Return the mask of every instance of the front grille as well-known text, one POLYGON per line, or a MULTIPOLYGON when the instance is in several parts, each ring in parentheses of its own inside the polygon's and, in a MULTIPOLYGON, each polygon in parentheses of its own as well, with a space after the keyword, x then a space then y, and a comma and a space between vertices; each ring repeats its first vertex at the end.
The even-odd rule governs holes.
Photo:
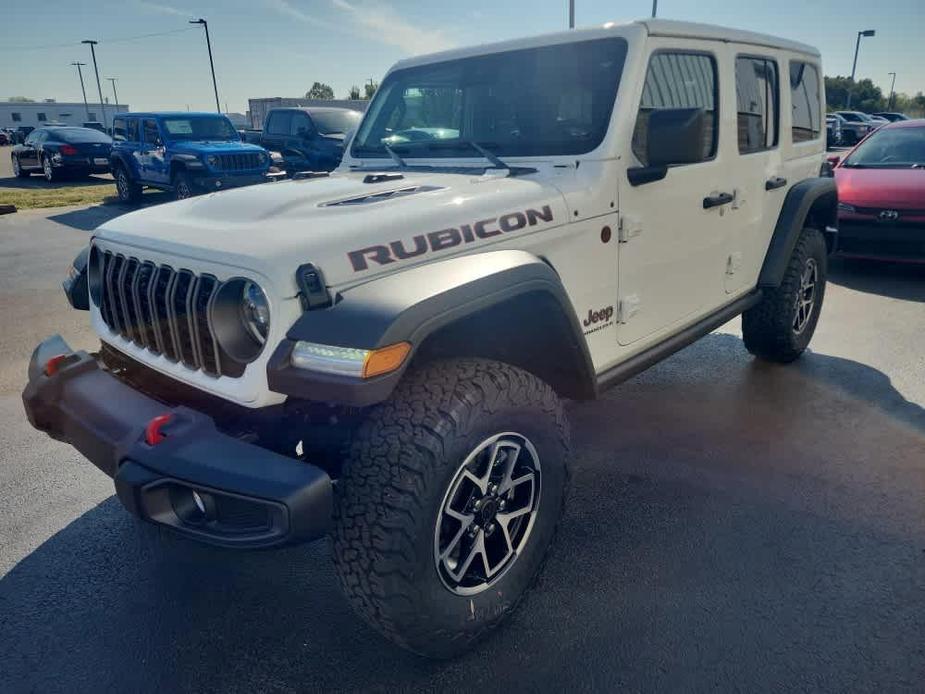
POLYGON ((261 168, 261 155, 258 153, 236 153, 234 154, 223 154, 217 155, 219 160, 219 168, 224 171, 241 171, 257 169, 261 168))
POLYGON ((100 313, 109 328, 124 338, 153 353, 211 375, 241 376, 241 365, 223 358, 211 323, 210 310, 220 287, 219 280, 208 274, 197 275, 186 269, 177 270, 167 265, 160 265, 106 251, 99 255, 101 285, 98 292, 100 313))

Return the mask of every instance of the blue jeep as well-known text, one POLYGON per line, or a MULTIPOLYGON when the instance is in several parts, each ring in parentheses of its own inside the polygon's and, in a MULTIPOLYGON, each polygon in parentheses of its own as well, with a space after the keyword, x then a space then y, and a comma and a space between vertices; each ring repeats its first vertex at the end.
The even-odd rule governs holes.
POLYGON ((177 199, 187 198, 199 193, 252 184, 265 181, 270 162, 269 154, 261 147, 243 142, 229 119, 223 114, 177 112, 173 113, 127 113, 117 115, 113 120, 113 143, 111 153, 111 167, 120 201, 130 203, 137 201, 144 186, 172 191, 177 199))

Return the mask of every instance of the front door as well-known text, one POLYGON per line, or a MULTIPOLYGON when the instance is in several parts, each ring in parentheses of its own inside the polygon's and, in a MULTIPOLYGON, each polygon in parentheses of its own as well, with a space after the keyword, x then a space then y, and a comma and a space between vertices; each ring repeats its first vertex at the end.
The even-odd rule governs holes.
POLYGON ((721 141, 724 128, 723 115, 732 106, 721 99, 720 80, 729 78, 721 70, 728 49, 716 42, 672 41, 661 46, 655 38, 650 43, 653 47, 641 96, 631 151, 642 166, 650 166, 649 118, 658 110, 660 123, 689 120, 693 116, 703 119, 702 147, 692 146, 683 163, 670 164, 663 179, 624 185, 620 197, 621 228, 619 254, 619 298, 617 338, 620 344, 628 345, 646 337, 656 341, 660 334, 697 319, 722 305, 725 296, 724 283, 735 183, 728 161, 731 154, 721 141))
POLYGON ((169 184, 169 171, 165 157, 165 149, 157 121, 153 119, 144 119, 142 123, 143 139, 140 162, 145 182, 157 184, 169 184))

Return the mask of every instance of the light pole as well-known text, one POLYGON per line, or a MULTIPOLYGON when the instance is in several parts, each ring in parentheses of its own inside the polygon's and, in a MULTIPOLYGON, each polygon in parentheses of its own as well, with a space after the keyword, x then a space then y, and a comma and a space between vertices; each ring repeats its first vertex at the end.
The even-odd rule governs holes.
POLYGON ((852 89, 854 84, 860 41, 862 37, 873 37, 875 34, 875 30, 864 30, 857 33, 856 47, 851 76, 851 83, 849 86, 846 109, 850 109, 852 93, 852 89))
POLYGON ((575 0, 569 0, 569 28, 574 30, 575 26, 575 0))
POLYGON ((117 78, 108 77, 107 80, 111 82, 114 95, 115 103, 115 109, 117 113, 118 111, 119 102, 116 89, 116 81, 119 79, 117 78))
POLYGON ((895 91, 896 72, 888 72, 888 74, 892 76, 892 79, 890 93, 888 101, 888 110, 892 111, 895 91))
POLYGON ((212 77, 217 112, 221 113, 216 80, 209 33, 207 20, 200 18, 188 21, 191 24, 198 24, 203 26, 205 30, 206 39, 212 77))
POLYGON ((108 128, 108 126, 103 98, 95 53, 95 46, 98 42, 94 40, 83 40, 81 43, 90 45, 91 53, 98 90, 101 111, 103 119, 104 128, 108 128))
POLYGON ((86 119, 89 121, 89 108, 86 95, 84 81, 82 75, 81 67, 87 64, 76 61, 71 63, 72 65, 77 67, 78 72, 82 91, 83 99, 85 106, 86 119))
POLYGON ((653 0, 652 11, 652 18, 655 18, 657 15, 658 0, 653 0))

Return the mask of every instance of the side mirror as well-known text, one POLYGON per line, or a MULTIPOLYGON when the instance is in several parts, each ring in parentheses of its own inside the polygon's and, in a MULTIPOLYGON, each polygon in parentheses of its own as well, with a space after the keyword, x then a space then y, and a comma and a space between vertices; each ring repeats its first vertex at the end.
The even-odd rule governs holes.
POLYGON ((841 160, 840 156, 834 155, 836 156, 831 156, 827 158, 828 163, 833 167, 837 166, 840 162, 841 160))
POLYGON ((646 141, 647 166, 628 169, 628 177, 631 184, 635 186, 660 180, 666 176, 668 167, 672 165, 695 163, 703 160, 703 145, 707 127, 705 110, 701 108, 687 108, 683 109, 657 109, 650 112, 647 124, 646 141))

